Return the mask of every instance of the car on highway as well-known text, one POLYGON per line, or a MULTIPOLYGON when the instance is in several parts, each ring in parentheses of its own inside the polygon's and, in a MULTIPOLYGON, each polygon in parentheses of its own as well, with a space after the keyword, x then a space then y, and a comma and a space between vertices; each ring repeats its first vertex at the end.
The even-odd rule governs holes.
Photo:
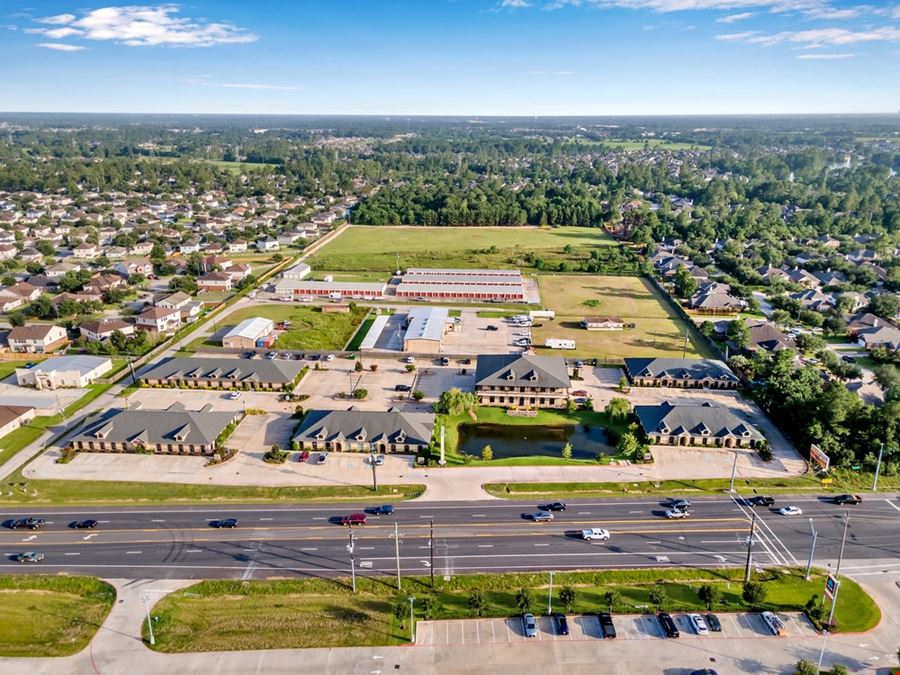
POLYGON ((86 520, 76 521, 72 526, 76 529, 92 529, 96 528, 99 524, 97 520, 93 519, 84 519, 86 520))
POLYGON ((589 528, 581 530, 581 538, 586 541, 599 540, 604 541, 610 539, 610 534, 608 530, 601 528, 589 528))
POLYGON ((552 616, 554 630, 557 635, 569 635, 569 628, 566 616, 561 613, 557 613, 552 616))
POLYGON ((341 517, 340 524, 343 526, 366 525, 367 517, 365 513, 353 513, 341 517))
POLYGON ((779 514, 786 516, 799 516, 803 514, 802 509, 796 506, 790 505, 791 506, 786 506, 779 509, 779 514))
POLYGON ((44 560, 46 554, 39 552, 25 552, 16 556, 17 562, 22 563, 38 563, 44 560))
POLYGON ((669 519, 684 519, 689 517, 690 514, 691 513, 685 510, 669 508, 665 512, 665 517, 669 519))
POLYGON ((533 614, 528 613, 523 615, 522 620, 525 637, 530 638, 537 636, 537 627, 535 618, 533 614))
POLYGON ((227 394, 227 399, 230 400, 236 400, 240 398, 242 393, 238 391, 234 391, 227 394))
POLYGON ((762 618, 765 623, 774 636, 782 636, 786 635, 786 627, 779 617, 772 612, 768 611, 762 612, 762 618))
POLYGON ((277 353, 275 352, 268 352, 264 357, 268 360, 273 360, 277 357, 277 353))
POLYGON ((394 505, 382 505, 374 508, 373 511, 376 515, 392 515, 394 512, 394 505))
POLYGON ((307 450, 303 450, 298 454, 297 461, 303 463, 301 462, 306 462, 309 458, 311 453, 307 450))
POLYGON ((539 509, 545 511, 566 511, 566 503, 557 501, 559 502, 555 502, 549 503, 545 505, 539 506, 539 509))
POLYGON ((601 634, 604 639, 614 639, 618 636, 613 621, 612 615, 608 612, 601 612, 597 615, 601 630, 601 634))
POLYGON ((551 522, 554 518, 553 514, 547 511, 538 511, 528 514, 524 514, 527 518, 535 522, 551 522))
POLYGON ((667 638, 676 638, 680 637, 680 633, 674 620, 668 612, 660 612, 657 617, 664 633, 667 638))
POLYGON ((862 503, 862 498, 860 495, 848 494, 842 494, 836 496, 832 499, 832 503, 839 505, 858 505, 862 503))
POLYGON ((317 456, 316 460, 316 464, 321 465, 327 462, 327 453, 323 452, 317 456))
POLYGON ((10 525, 10 529, 16 529, 25 528, 33 530, 42 528, 45 524, 45 520, 43 518, 30 517, 14 520, 10 525))
POLYGON ((213 527, 221 529, 221 528, 232 529, 238 527, 239 523, 239 520, 235 518, 229 518, 225 519, 221 519, 210 522, 213 527))
POLYGON ((715 632, 721 632, 722 628, 721 623, 716 615, 712 613, 707 613, 705 618, 710 631, 715 632))
POLYGON ((669 501, 669 508, 681 510, 686 510, 691 507, 691 502, 686 499, 678 498, 680 499, 673 499, 669 501))
POLYGON ((774 497, 758 495, 751 497, 747 500, 748 505, 756 507, 759 506, 764 506, 766 507, 773 506, 775 503, 774 497))
POLYGON ((709 629, 704 619, 700 614, 693 613, 687 615, 688 620, 694 632, 698 635, 709 635, 709 629))

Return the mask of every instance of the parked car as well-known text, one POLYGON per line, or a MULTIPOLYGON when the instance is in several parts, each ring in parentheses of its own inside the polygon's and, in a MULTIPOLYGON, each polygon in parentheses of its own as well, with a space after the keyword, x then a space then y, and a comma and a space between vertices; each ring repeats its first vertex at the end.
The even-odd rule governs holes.
POLYGON ((392 515, 394 511, 394 506, 389 504, 387 505, 383 505, 379 506, 374 509, 374 513, 377 515, 392 515))
POLYGON ((614 639, 618 636, 613 621, 612 615, 608 612, 600 612, 598 615, 598 619, 601 629, 601 634, 604 639, 614 639))
POLYGON ((563 613, 555 613, 552 618, 555 632, 558 635, 569 635, 569 630, 567 618, 563 613))
POLYGON ((96 528, 99 524, 97 520, 93 519, 86 519, 84 520, 75 522, 72 526, 76 529, 92 529, 96 528))
POLYGON ((721 632, 722 628, 721 623, 716 615, 712 613, 707 613, 706 617, 706 622, 708 626, 710 631, 715 632, 721 632))
POLYGON ((762 612, 762 618, 773 635, 778 636, 782 636, 786 635, 786 629, 784 624, 778 616, 769 611, 762 612))
POLYGON ((581 531, 582 539, 587 541, 598 540, 604 541, 609 539, 610 535, 608 530, 600 528, 588 528, 581 531))
POLYGON ((447 357, 442 357, 439 361, 441 366, 448 366, 450 362, 449 358, 447 357))
POLYGON ((374 458, 374 465, 377 466, 381 466, 383 465, 385 460, 385 456, 382 454, 377 454, 374 458))
POLYGON ((758 496, 760 495, 751 497, 747 500, 748 504, 755 507, 758 506, 773 506, 775 502, 774 498, 770 496, 758 496))
POLYGON ((566 511, 566 504, 563 502, 552 502, 540 507, 539 506, 540 510, 549 511, 566 511))
POLYGON ((848 494, 842 494, 834 497, 832 500, 833 503, 839 505, 858 505, 862 503, 862 498, 860 495, 848 494))
POLYGON ((669 519, 681 519, 688 518, 691 513, 685 510, 675 509, 670 509, 665 510, 665 516, 669 519))
POLYGON ((230 400, 236 400, 240 398, 241 396, 241 392, 237 391, 232 391, 227 395, 227 399, 230 400))
POLYGON ((487 326, 486 325, 486 330, 489 331, 497 331, 499 330, 498 326, 492 324, 487 326))
POLYGON ((318 455, 318 456, 316 460, 316 464, 321 465, 327 462, 327 453, 323 452, 318 455))
POLYGON ((574 397, 587 397, 589 393, 585 390, 575 390, 570 394, 574 397))
POLYGON ((306 462, 309 458, 311 453, 307 450, 302 450, 298 455, 297 461, 300 462, 306 462))
POLYGON ((366 525, 367 517, 365 513, 353 513, 342 517, 340 522, 343 526, 366 525))
POLYGON ((680 637, 680 633, 675 622, 669 613, 665 612, 660 612, 658 615, 658 619, 664 633, 667 638, 676 638, 680 637))
POLYGON ((718 675, 717 671, 713 669, 707 668, 691 671, 690 675, 718 675))
POLYGON ((709 629, 703 617, 699 614, 694 613, 692 614, 688 614, 688 619, 692 628, 697 635, 709 635, 709 629))
POLYGON ((395 385, 394 390, 398 392, 408 392, 412 390, 412 388, 410 385, 402 384, 399 384, 395 385))
POLYGON ((235 518, 228 518, 214 521, 213 520, 211 524, 215 527, 221 529, 221 528, 232 529, 238 527, 239 523, 239 520, 235 518))
POLYGON ((335 358, 334 354, 327 354, 324 358, 325 361, 330 362, 334 360, 335 358))
POLYGON ((532 614, 528 613, 523 615, 523 630, 526 637, 531 638, 537 636, 537 628, 535 618, 532 614))
POLYGON ((409 356, 405 358, 404 361, 407 364, 412 364, 415 362, 415 358, 413 356, 409 356))
POLYGON ((548 522, 553 521, 554 517, 552 513, 545 511, 539 511, 528 514, 528 518, 535 522, 548 522))
POLYGON ((802 509, 796 506, 790 505, 792 506, 786 506, 779 509, 779 514, 786 516, 799 516, 803 514, 802 509))
POLYGON ((16 529, 25 528, 33 530, 42 528, 45 524, 45 520, 43 518, 30 517, 24 518, 13 521, 10 525, 11 529, 16 529))
POLYGON ((38 563, 44 560, 45 554, 38 552, 27 552, 19 554, 16 558, 17 562, 22 563, 38 563))

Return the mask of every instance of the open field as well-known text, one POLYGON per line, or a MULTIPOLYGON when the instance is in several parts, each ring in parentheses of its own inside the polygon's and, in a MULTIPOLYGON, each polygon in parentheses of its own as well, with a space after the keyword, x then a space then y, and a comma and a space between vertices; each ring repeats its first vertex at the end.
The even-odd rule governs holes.
POLYGON ((280 334, 275 345, 275 349, 305 349, 342 350, 351 339, 368 312, 368 308, 360 307, 351 310, 349 314, 331 313, 323 313, 319 307, 300 306, 295 303, 282 303, 284 304, 256 305, 240 309, 228 317, 228 325, 234 325, 247 318, 258 316, 268 318, 277 323, 281 321, 288 320, 292 322, 291 328, 280 334))
POLYGON ((428 227, 358 226, 354 225, 311 257, 307 262, 315 269, 358 272, 371 271, 393 272, 398 266, 398 253, 400 267, 500 268, 521 267, 515 260, 528 251, 548 257, 565 257, 563 250, 568 244, 584 253, 593 248, 616 245, 600 228, 472 227, 428 227))
POLYGON ((105 619, 115 601, 116 593, 112 586, 97 579, 85 577, 13 575, 0 577, 0 596, 4 610, 0 622, 0 656, 13 657, 54 657, 75 654, 85 647, 105 619))
MULTIPOLYGON (((483 617, 506 617, 522 614, 515 599, 520 588, 528 589, 532 600, 530 610, 540 614, 547 598, 547 574, 541 573, 454 576, 449 582, 437 577, 433 592, 426 577, 406 577, 402 596, 381 580, 361 576, 357 581, 359 592, 353 595, 346 580, 205 581, 168 595, 153 608, 152 614, 159 619, 155 625, 156 649, 166 652, 263 649, 318 646, 329 647, 399 644, 408 641, 408 623, 395 617, 391 609, 399 602, 406 608, 406 595, 414 594, 416 618, 457 619, 474 617, 467 601, 474 590, 484 593, 483 617), (425 596, 434 601, 427 617, 422 606, 425 596)), ((584 572, 562 572, 555 574, 554 605, 560 606, 559 589, 569 586, 576 592, 571 613, 593 613, 606 606, 605 592, 616 591, 612 611, 619 613, 639 612, 649 605, 649 593, 658 583, 667 595, 662 609, 673 611, 706 611, 706 606, 697 595, 701 583, 716 586, 721 592, 721 600, 712 610, 744 611, 751 609, 741 596, 742 569, 679 569, 611 570, 584 572)), ((822 592, 823 574, 817 571, 807 583, 800 569, 785 574, 771 570, 755 576, 766 588, 766 601, 756 608, 777 611, 801 611, 810 597, 822 592)), ((844 632, 872 629, 880 619, 880 611, 873 601, 854 581, 844 578, 835 618, 844 632)))
MULTIPOLYGON (((538 281, 545 307, 557 311, 554 321, 540 320, 541 326, 532 329, 532 337, 538 353, 602 358, 607 361, 620 361, 623 357, 642 356, 681 356, 684 351, 686 323, 675 315, 646 281, 637 277, 563 275, 543 275, 538 281), (580 321, 587 316, 617 316, 637 327, 620 331, 588 331, 580 328, 580 321), (576 350, 563 352, 541 347, 547 338, 573 339, 576 343, 576 350)), ((685 356, 705 355, 689 340, 685 356)))

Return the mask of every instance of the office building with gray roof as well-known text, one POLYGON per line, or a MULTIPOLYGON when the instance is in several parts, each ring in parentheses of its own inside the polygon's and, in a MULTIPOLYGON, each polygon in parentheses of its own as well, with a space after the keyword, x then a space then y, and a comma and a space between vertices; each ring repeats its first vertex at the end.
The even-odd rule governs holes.
POLYGON ((738 417, 728 409, 707 403, 700 405, 674 405, 668 402, 657 405, 638 405, 634 410, 643 430, 652 444, 659 445, 701 446, 722 447, 756 447, 764 438, 756 428, 738 417))
POLYGON ((571 383, 565 359, 561 357, 507 354, 503 355, 478 355, 475 378, 475 391, 481 405, 515 408, 561 408, 566 406, 571 383))
POLYGON ((176 358, 164 359, 139 375, 140 384, 151 386, 164 386, 187 388, 253 389, 262 390, 292 390, 298 381, 304 366, 296 361, 260 359, 216 358, 176 358))
POLYGON ((636 386, 658 386, 688 388, 737 389, 739 382, 737 377, 723 361, 707 359, 666 358, 625 358, 624 362, 627 375, 632 384, 636 386))
POLYGON ((308 412, 300 428, 293 438, 294 448, 302 450, 311 450, 392 453, 414 453, 425 449, 430 445, 435 423, 434 413, 390 411, 363 411, 352 408, 348 410, 313 410, 308 412))

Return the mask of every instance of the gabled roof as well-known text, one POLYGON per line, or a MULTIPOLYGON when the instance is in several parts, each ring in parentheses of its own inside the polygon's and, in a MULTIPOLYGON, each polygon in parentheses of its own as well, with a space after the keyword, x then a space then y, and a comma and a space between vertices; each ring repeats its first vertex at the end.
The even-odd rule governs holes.
POLYGON ((211 358, 168 358, 151 367, 141 374, 141 378, 155 380, 204 378, 242 381, 248 380, 277 384, 284 384, 293 381, 303 368, 303 364, 296 361, 257 359, 211 358))
POLYGON ((657 405, 635 406, 635 413, 639 420, 644 431, 648 435, 658 433, 675 436, 683 434, 694 436, 707 436, 711 438, 723 438, 729 436, 754 440, 763 440, 763 436, 756 428, 742 420, 728 409, 709 404, 697 405, 674 405, 668 402, 657 405))
POLYGON ((514 386, 560 388, 570 388, 571 384, 565 360, 563 357, 507 354, 508 355, 478 355, 475 382, 476 386, 514 386))
POLYGON ((198 411, 187 411, 178 403, 165 410, 133 410, 111 409, 88 419, 79 433, 71 441, 95 442, 100 441, 121 443, 126 442, 138 442, 150 445, 163 444, 178 444, 211 445, 235 418, 236 413, 232 411, 213 411, 206 407, 198 411))
POLYGON ((301 427, 293 437, 294 441, 338 441, 375 443, 379 442, 415 445, 427 445, 431 440, 436 417, 431 413, 388 411, 363 411, 351 409, 330 411, 324 410, 313 410, 308 413, 301 427))
POLYGON ((630 377, 645 377, 660 378, 667 377, 671 379, 699 381, 709 379, 721 381, 737 382, 737 378, 724 362, 708 359, 656 358, 624 358, 625 367, 630 377))

